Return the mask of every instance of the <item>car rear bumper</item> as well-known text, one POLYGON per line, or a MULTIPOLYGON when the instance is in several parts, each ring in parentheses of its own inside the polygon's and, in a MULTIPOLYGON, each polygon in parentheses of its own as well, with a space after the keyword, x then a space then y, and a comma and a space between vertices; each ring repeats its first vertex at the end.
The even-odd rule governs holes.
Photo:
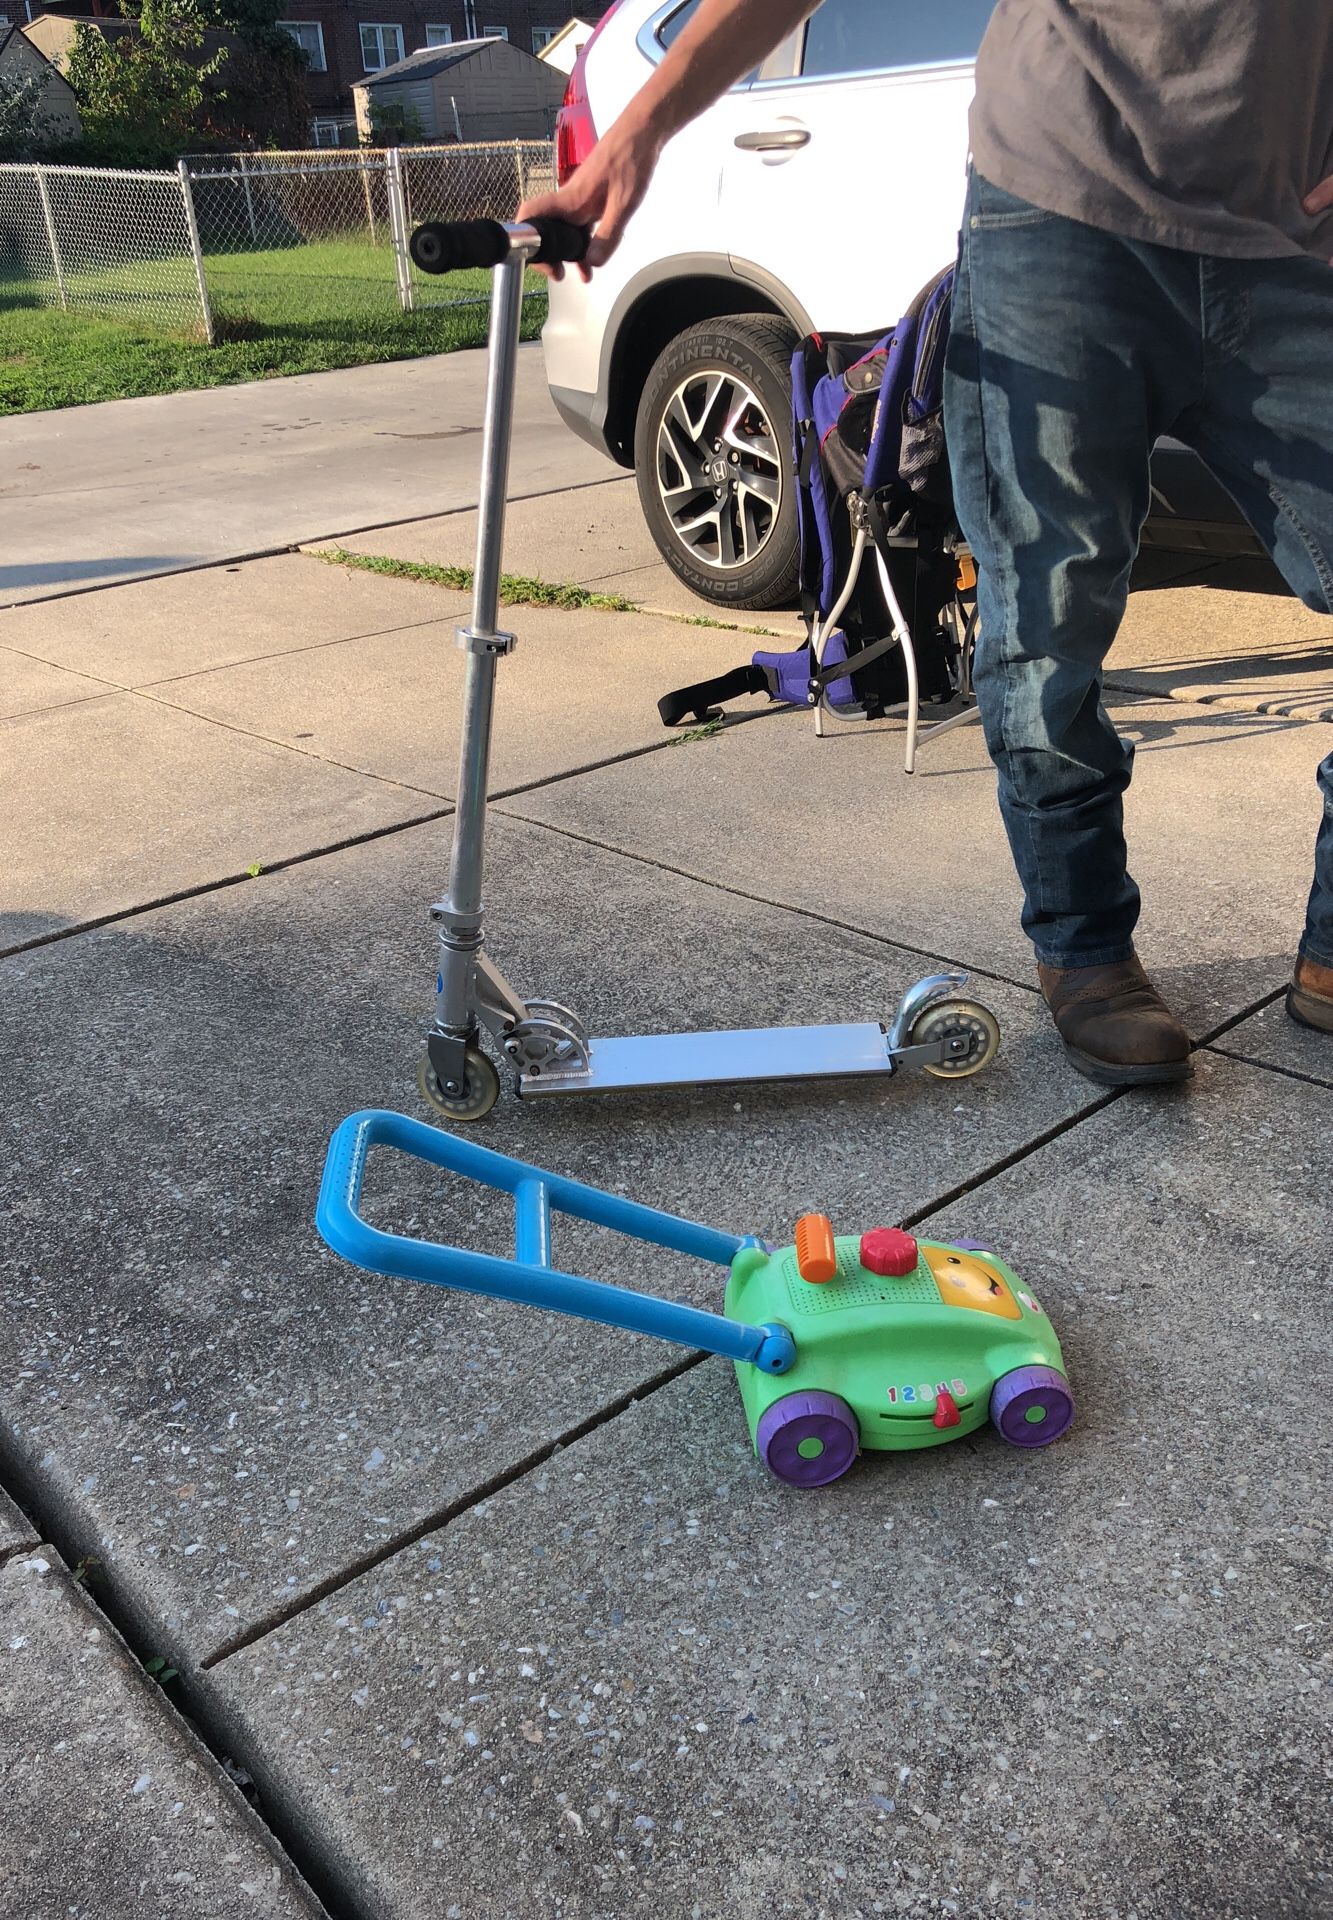
POLYGON ((550 385, 549 390, 551 398, 561 419, 578 437, 615 460, 616 454, 606 438, 603 425, 606 415, 605 398, 596 394, 558 386, 550 385))

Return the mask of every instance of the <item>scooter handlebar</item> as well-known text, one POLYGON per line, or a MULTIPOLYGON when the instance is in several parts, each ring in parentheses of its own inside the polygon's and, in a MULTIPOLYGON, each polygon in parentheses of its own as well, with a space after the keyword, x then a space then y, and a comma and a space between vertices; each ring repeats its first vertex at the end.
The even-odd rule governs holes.
POLYGON ((451 222, 426 222, 414 229, 408 246, 413 260, 424 273, 443 274, 466 268, 489 268, 501 263, 520 249, 532 264, 578 263, 585 257, 591 237, 590 229, 553 217, 536 217, 529 221, 510 225, 487 219, 451 222), (515 247, 515 236, 529 231, 537 236, 538 244, 533 251, 515 247))

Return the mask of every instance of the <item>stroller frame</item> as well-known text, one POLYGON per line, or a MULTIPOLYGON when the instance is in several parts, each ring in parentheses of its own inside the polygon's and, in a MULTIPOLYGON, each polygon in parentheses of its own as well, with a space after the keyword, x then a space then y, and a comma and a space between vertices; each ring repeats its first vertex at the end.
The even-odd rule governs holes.
MULTIPOLYGON (((852 552, 844 584, 824 620, 816 618, 811 635, 811 647, 817 670, 823 668, 826 644, 856 589, 868 547, 872 549, 892 637, 902 652, 907 683, 907 700, 896 704, 905 708, 906 732, 904 755, 905 773, 915 773, 918 748, 976 719, 979 713, 972 686, 972 666, 977 626, 976 609, 966 613, 955 595, 946 614, 953 626, 959 661, 958 696, 968 703, 962 710, 922 729, 916 654, 910 628, 892 582, 883 552, 872 540, 863 513, 858 517, 859 496, 852 496, 847 504, 855 522, 852 552)), ((842 724, 861 724, 831 703, 826 685, 821 688, 814 710, 816 735, 825 736, 827 716, 842 724)), ((889 547, 914 549, 919 545, 917 535, 889 534, 887 540, 889 547)))

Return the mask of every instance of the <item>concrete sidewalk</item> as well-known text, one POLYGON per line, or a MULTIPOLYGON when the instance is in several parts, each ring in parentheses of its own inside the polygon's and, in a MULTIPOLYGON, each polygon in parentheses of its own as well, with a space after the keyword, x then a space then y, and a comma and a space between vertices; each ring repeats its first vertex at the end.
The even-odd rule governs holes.
MULTIPOLYGON (((474 504, 487 361, 484 350, 21 416, 0 421, 0 607, 127 579, 163 574, 474 504)), ((567 432, 550 401, 537 344, 521 347, 514 414, 523 454, 510 479, 519 498, 618 477, 620 469, 567 432)))
POLYGON ((232 1782, 196 1740, 51 1548, 36 1544, 0 1559, 0 1711, 3 1715, 5 1817, 1 1842, 7 1911, 30 1920, 102 1920, 191 1913, 215 1920, 316 1920, 321 1911, 232 1782))
MULTIPOLYGON (((736 663, 756 643, 678 593, 647 547, 623 481, 514 509, 507 566, 663 608, 655 614, 512 608, 520 648, 502 665, 489 870, 491 940, 516 982, 573 1003, 598 1031, 886 1016, 908 983, 944 962, 966 965, 1006 1030, 1001 1056, 979 1077, 499 1107, 487 1143, 713 1224, 778 1240, 813 1205, 847 1229, 906 1220, 1001 1247, 1052 1311, 1080 1407, 1074 1433, 1049 1453, 1007 1450, 993 1433, 940 1452, 872 1458, 820 1495, 793 1495, 752 1459, 729 1370, 645 1339, 353 1271, 321 1246, 311 1220, 328 1131, 357 1106, 419 1110, 412 1084, 434 964, 424 908, 442 885, 454 784, 460 595, 291 553, 0 611, 7 863, 0 1033, 7 1069, 0 1475, 27 1511, 0 1509, 0 1595, 21 1753, 0 1832, 0 1873, 39 1918, 331 1913, 357 1920, 690 1920, 950 1914, 957 1920, 1271 1920, 1333 1911, 1320 1575, 1329 1485, 1311 1424, 1331 1385, 1320 1311, 1328 1232, 1333 1049, 1280 1014, 1310 869, 1331 623, 1209 582, 1138 596, 1113 666, 1112 710, 1139 749, 1129 828, 1146 899, 1143 948, 1200 1042, 1196 1080, 1178 1095, 1104 1096, 1067 1067, 1034 990, 980 735, 953 733, 906 779, 897 721, 815 737, 804 715, 766 713, 705 738, 665 735, 654 710, 662 690, 736 663), (165 1693, 135 1671, 133 1654, 180 1668, 165 1693), (78 1787, 97 1818, 52 1817, 78 1787)), ((485 1197, 392 1163, 373 1175, 377 1221, 503 1253, 510 1223, 485 1197)), ((571 1222, 556 1251, 570 1268, 716 1305, 718 1273, 667 1255, 646 1272, 621 1243, 571 1222)), ((466 562, 474 516, 459 509, 342 545, 412 559, 466 562)))

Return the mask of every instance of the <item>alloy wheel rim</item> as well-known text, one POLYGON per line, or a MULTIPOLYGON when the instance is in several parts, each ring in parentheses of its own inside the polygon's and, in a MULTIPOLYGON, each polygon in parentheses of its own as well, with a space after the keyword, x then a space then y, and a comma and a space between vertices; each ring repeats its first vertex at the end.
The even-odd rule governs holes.
POLYGON ((753 563, 771 538, 782 505, 783 452, 763 404, 748 383, 714 368, 694 371, 673 390, 660 419, 655 458, 655 478, 662 507, 676 535, 693 560, 722 572, 753 563))

